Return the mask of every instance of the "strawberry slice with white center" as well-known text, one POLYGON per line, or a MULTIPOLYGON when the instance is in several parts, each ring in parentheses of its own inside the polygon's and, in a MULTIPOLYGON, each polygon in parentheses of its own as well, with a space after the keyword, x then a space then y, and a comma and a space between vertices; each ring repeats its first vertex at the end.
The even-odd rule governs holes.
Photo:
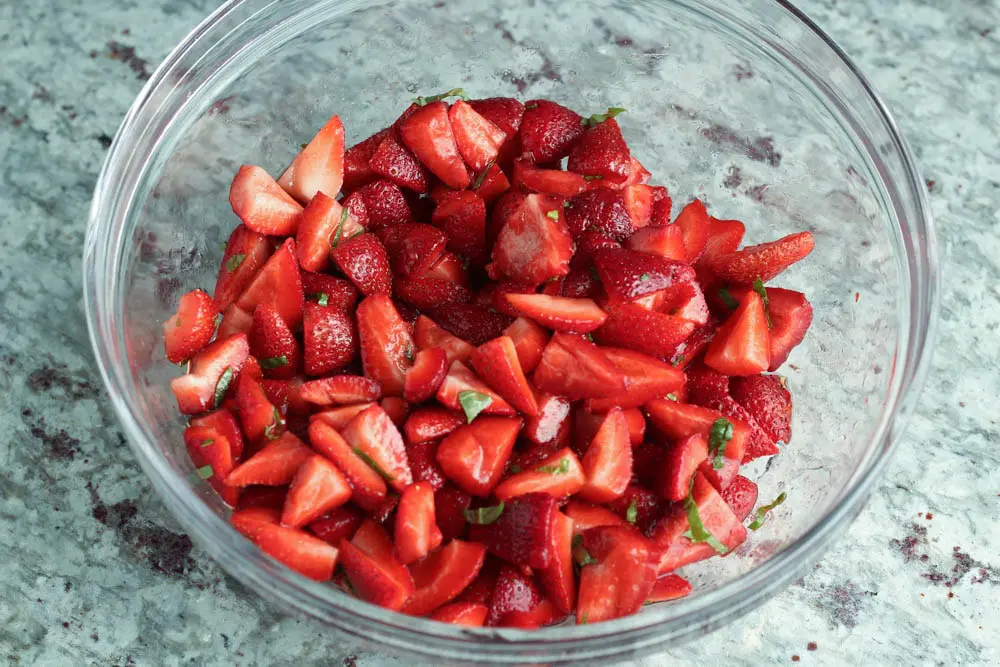
POLYGON ((258 233, 266 235, 285 236, 296 233, 303 209, 263 168, 252 165, 244 165, 239 170, 231 185, 229 199, 233 211, 247 227, 258 233))
POLYGON ((319 191, 330 197, 335 197, 339 194, 344 178, 345 133, 343 125, 339 116, 334 115, 299 153, 278 180, 279 185, 293 197, 303 204, 308 203, 319 191))
POLYGON ((506 139, 506 132, 482 116, 468 103, 463 100, 456 100, 449 111, 449 118, 459 151, 466 164, 477 173, 485 169, 497 156, 501 146, 506 139))

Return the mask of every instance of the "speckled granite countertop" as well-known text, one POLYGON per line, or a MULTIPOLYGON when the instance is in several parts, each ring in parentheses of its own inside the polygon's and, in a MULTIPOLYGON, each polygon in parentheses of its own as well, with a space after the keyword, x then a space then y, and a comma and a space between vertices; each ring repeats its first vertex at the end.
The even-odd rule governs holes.
MULTIPOLYGON (((0 228, 0 324, 0 418, 8 436, 0 447, 0 663, 42 665, 274 664, 381 665, 396 661, 358 651, 308 624, 282 617, 229 578, 178 530, 134 461, 107 402, 86 340, 79 281, 85 216, 97 171, 119 121, 156 62, 213 7, 212 0, 86 1, 42 0, 0 4, 0 228)), ((943 0, 803 0, 801 6, 859 62, 892 107, 924 170, 944 251, 942 324, 937 354, 920 410, 883 482, 849 533, 812 572, 751 616, 708 638, 645 664, 769 664, 996 665, 1000 663, 1000 467, 996 411, 986 401, 1000 395, 1000 339, 996 335, 1000 305, 1000 133, 1000 4, 943 0)))

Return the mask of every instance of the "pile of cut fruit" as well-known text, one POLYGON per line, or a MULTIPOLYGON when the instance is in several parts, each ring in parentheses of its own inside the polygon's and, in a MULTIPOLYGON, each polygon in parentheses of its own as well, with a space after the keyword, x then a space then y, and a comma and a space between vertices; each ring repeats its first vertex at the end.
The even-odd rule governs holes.
POLYGON ((741 464, 776 453, 790 439, 791 397, 777 370, 806 333, 813 311, 803 293, 765 285, 813 249, 808 231, 742 249, 743 223, 713 218, 697 199, 672 217, 672 199, 628 149, 613 108, 586 118, 551 100, 466 99, 460 90, 415 100, 391 126, 347 149, 342 121, 334 115, 276 180, 258 165, 239 168, 229 195, 239 221, 226 246, 213 296, 199 289, 186 294, 164 329, 167 358, 188 368, 171 383, 179 408, 190 419, 184 440, 198 474, 231 506, 233 526, 266 553, 308 578, 331 581, 349 594, 385 608, 457 624, 536 628, 574 616, 578 624, 635 614, 645 603, 683 597, 692 588, 677 571, 689 563, 733 552, 778 501, 757 508, 757 487, 739 473, 741 464))

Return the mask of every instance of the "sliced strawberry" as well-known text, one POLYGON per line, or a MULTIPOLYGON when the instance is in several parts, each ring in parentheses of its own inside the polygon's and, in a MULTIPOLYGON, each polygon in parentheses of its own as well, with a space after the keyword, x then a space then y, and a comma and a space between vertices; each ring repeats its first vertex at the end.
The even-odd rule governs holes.
POLYGON ((313 302, 306 303, 303 325, 304 355, 304 366, 306 374, 314 377, 339 371, 352 362, 357 352, 358 342, 353 321, 348 315, 329 306, 325 307, 313 302))
POLYGON ((345 505, 332 510, 322 517, 309 523, 308 530, 327 543, 335 546, 343 539, 350 540, 362 522, 362 515, 357 511, 345 505))
POLYGON ((569 201, 565 212, 567 225, 572 235, 576 238, 585 231, 594 231, 621 242, 629 238, 635 230, 622 192, 606 188, 595 188, 578 194, 569 201))
POLYGON ((767 282, 773 279, 791 265, 806 257, 814 248, 814 240, 811 232, 799 232, 775 241, 746 247, 741 250, 716 256, 711 261, 710 268, 721 279, 727 282, 738 284, 751 284, 758 279, 767 282))
POLYGON ((672 225, 664 227, 649 227, 639 230, 628 239, 627 247, 631 250, 659 256, 669 260, 680 261, 687 261, 682 229, 672 225))
POLYGON ((513 415, 517 411, 502 396, 494 391, 461 362, 455 361, 451 365, 445 378, 439 388, 436 396, 439 403, 452 410, 462 410, 461 395, 465 392, 474 392, 490 398, 490 402, 480 413, 486 415, 513 415))
POLYGON ((264 375, 269 378, 286 379, 294 376, 298 371, 302 357, 298 343, 282 317, 274 308, 267 304, 260 304, 253 312, 253 323, 248 336, 249 345, 251 354, 261 362, 264 375))
POLYGON ((552 538, 552 556, 549 566, 536 572, 542 589, 561 613, 571 614, 575 606, 576 594, 572 547, 574 532, 574 521, 562 512, 555 511, 553 515, 552 538))
POLYGON ((700 406, 681 403, 667 399, 658 399, 646 404, 645 409, 651 422, 667 437, 673 440, 682 440, 697 433, 707 438, 711 434, 712 428, 716 421, 723 418, 729 419, 734 429, 731 439, 727 442, 723 453, 724 457, 739 462, 743 460, 751 430, 750 425, 745 421, 733 416, 727 416, 716 410, 700 406))
POLYGON ((330 197, 335 197, 339 193, 344 180, 345 142, 344 128, 339 116, 334 115, 305 147, 300 152, 278 180, 279 184, 298 201, 304 204, 309 202, 319 191, 330 197))
POLYGON ((475 349, 472 345, 448 332, 428 317, 421 315, 417 319, 414 329, 414 338, 419 349, 423 350, 436 347, 444 349, 448 357, 449 364, 455 361, 466 361, 471 355, 475 349))
POLYGON ((322 421, 338 431, 353 419, 359 413, 374 404, 372 401, 367 403, 358 403, 334 407, 323 410, 314 414, 309 417, 310 422, 316 420, 322 421))
POLYGON ((536 493, 517 497, 505 503, 503 511, 496 521, 487 525, 474 525, 470 530, 470 539, 483 544, 490 553, 512 564, 538 568, 548 567, 553 559, 552 517, 558 510, 556 500, 548 494, 536 493))
POLYGON ((447 331, 456 336, 475 345, 480 345, 503 334, 504 329, 510 325, 512 318, 485 307, 472 304, 454 304, 435 308, 428 314, 434 321, 447 331))
POLYGON ((564 512, 573 522, 573 529, 574 535, 579 535, 593 527, 602 526, 615 526, 628 527, 628 523, 616 513, 605 507, 575 499, 571 499, 564 508, 564 512))
POLYGON ((408 418, 404 426, 404 431, 407 442, 413 444, 431 442, 442 438, 468 422, 462 413, 435 407, 422 407, 415 410, 408 418))
POLYGON ((652 603, 669 601, 685 597, 690 594, 693 589, 691 585, 688 581, 677 575, 673 574, 668 574, 658 577, 653 587, 646 600, 646 603, 652 603))
POLYGON ((492 204, 510 189, 511 185, 506 175, 500 167, 496 164, 492 164, 483 172, 477 176, 470 187, 473 192, 488 204, 492 204))
POLYGON ((566 226, 561 199, 550 195, 538 194, 523 195, 517 193, 507 196, 498 203, 493 216, 498 216, 497 210, 504 214, 498 221, 501 225, 492 254, 491 275, 504 276, 513 281, 531 284, 541 284, 550 278, 565 275, 569 270, 569 262, 573 255, 572 239, 566 226), (501 207, 508 197, 512 198, 505 206, 501 207))
POLYGON ((577 623, 591 623, 617 618, 638 612, 652 590, 656 580, 656 551, 651 543, 632 528, 626 528, 605 526, 593 528, 583 533, 582 545, 593 561, 581 568, 577 613, 577 623))
POLYGON ((370 512, 379 508, 385 500, 387 492, 385 481, 362 457, 355 453, 350 444, 335 430, 321 420, 312 420, 309 426, 309 441, 316 450, 334 462, 344 474, 352 489, 352 500, 360 507, 370 512))
POLYGON ((582 465, 587 481, 578 493, 581 498, 592 502, 605 503, 622 496, 632 477, 632 450, 628 432, 628 426, 622 411, 617 407, 608 412, 582 459, 582 465))
POLYGON ((436 394, 447 373, 448 368, 447 355, 443 349, 437 347, 420 350, 415 356, 413 366, 406 371, 403 394, 405 399, 412 403, 422 403, 436 394))
POLYGON ((683 242, 685 250, 686 261, 690 264, 695 264, 705 252, 711 231, 710 218, 703 203, 696 198, 682 210, 674 223, 683 235, 683 242))
POLYGON ((428 270, 441 255, 449 238, 434 226, 420 223, 403 223, 380 229, 376 235, 387 251, 393 272, 403 277, 419 276, 428 270))
POLYGON ((353 589, 361 599, 394 611, 400 610, 415 590, 413 579, 406 567, 397 562, 392 555, 392 543, 382 527, 370 520, 366 520, 359 529, 350 542, 342 540, 339 547, 342 565, 353 589))
POLYGON ((712 266, 717 257, 734 252, 738 249, 745 233, 745 227, 743 223, 737 220, 721 220, 714 218, 710 218, 709 225, 709 237, 706 243, 705 250, 698 263, 699 268, 712 266))
POLYGON ((403 492, 398 505, 396 519, 394 523, 394 545, 396 559, 404 565, 422 558, 441 545, 442 535, 435 522, 434 490, 430 484, 422 482, 416 482, 407 487, 403 492))
POLYGON ((542 294, 509 294, 505 296, 509 303, 522 314, 549 328, 570 333, 588 333, 598 328, 606 319, 606 314, 590 299, 562 297, 542 294))
POLYGON ((270 442, 258 452, 235 468, 225 479, 226 486, 241 487, 252 485, 280 486, 290 483, 299 467, 314 454, 311 449, 294 435, 286 432, 277 439, 270 442))
POLYGON ((734 399, 746 409, 773 440, 788 443, 791 438, 792 398, 784 383, 784 379, 776 375, 758 375, 754 376, 732 378, 729 386, 730 392, 734 399))
POLYGON ((381 397, 381 386, 377 381, 370 378, 352 375, 338 375, 305 382, 302 386, 300 395, 303 400, 313 405, 324 406, 361 404, 376 401, 381 397))
POLYGON ((518 318, 504 331, 504 335, 509 337, 513 341, 517 354, 519 363, 524 373, 530 373, 534 371, 542 357, 544 349, 549 340, 549 333, 541 326, 526 318, 518 318))
POLYGON ((685 378, 683 372, 668 364, 648 355, 628 349, 604 347, 602 350, 624 377, 626 389, 621 395, 589 401, 587 405, 588 409, 594 412, 605 412, 615 406, 625 409, 638 407, 652 400, 680 390, 684 386, 685 378))
POLYGON ((281 525, 300 528, 347 502, 351 496, 351 489, 347 480, 336 466, 320 455, 313 455, 300 466, 291 482, 281 518, 281 525))
POLYGON ((494 496, 502 501, 527 494, 544 493, 558 499, 570 496, 581 490, 586 480, 584 471, 578 458, 569 448, 564 448, 543 459, 535 468, 517 473, 507 478, 494 489, 494 496))
POLYGON ((218 407, 222 402, 233 378, 238 375, 248 357, 249 345, 245 334, 236 334, 230 337, 216 341, 198 352, 190 361, 188 374, 172 379, 170 383, 171 389, 177 401, 179 410, 184 414, 198 414, 218 407))
POLYGON ((449 250, 467 257, 474 263, 481 264, 486 260, 486 204, 480 196, 467 190, 451 193, 439 201, 432 215, 432 223, 443 230, 447 234, 449 250))
POLYGON ((231 516, 231 521, 235 528, 271 557, 306 577, 319 581, 326 581, 332 578, 338 559, 338 549, 318 538, 298 529, 281 526, 275 521, 252 518, 260 515, 258 508, 236 512, 231 516))
MULTIPOLYGON (((184 439, 187 451, 200 477, 204 478, 228 505, 235 506, 239 499, 241 489, 225 486, 224 481, 234 467, 236 462, 229 439, 226 434, 210 426, 193 424, 184 431, 184 439), (203 473, 207 465, 209 469, 207 478, 203 473)), ((228 412, 220 409, 219 413, 228 412)))
POLYGON ((301 276, 304 294, 307 301, 313 301, 344 313, 349 313, 353 311, 358 298, 358 290, 348 281, 325 274, 302 271, 301 276))
POLYGON ((357 308, 358 330, 361 354, 365 375, 381 382, 384 395, 395 396, 402 395, 406 371, 411 364, 415 348, 408 326, 400 317, 390 298, 383 293, 367 297, 357 308))
POLYGON ((660 495, 639 484, 630 484, 626 489, 624 494, 615 500, 610 502, 607 507, 628 523, 639 529, 643 534, 663 516, 667 504, 660 495))
MULTIPOLYGON (((651 531, 651 540, 660 553, 658 573, 671 572, 683 566, 718 554, 717 550, 707 542, 694 542, 684 534, 691 529, 687 510, 682 505, 675 505, 651 531)), ((746 529, 721 496, 702 475, 696 474, 691 496, 697 508, 698 516, 705 530, 716 539, 727 553, 742 544, 746 537, 746 529)))
POLYGON ((441 606, 429 617, 433 620, 456 625, 472 627, 483 627, 490 609, 486 606, 481 604, 458 602, 441 606))
POLYGON ((386 135, 391 131, 387 128, 382 130, 347 150, 344 157, 344 175, 343 190, 348 191, 353 191, 378 178, 368 163, 386 135))
POLYGON ((567 169, 580 174, 597 177, 610 184, 622 183, 629 177, 631 170, 631 157, 617 121, 612 117, 587 128, 585 132, 569 154, 567 169))
POLYGON ((751 291, 746 294, 737 309, 720 328, 709 345, 705 354, 704 363, 711 368, 725 375, 753 375, 767 370, 770 364, 770 336, 763 301, 756 292, 751 291))
POLYGON ((486 550, 483 545, 453 539, 447 546, 423 561, 412 564, 411 569, 417 590, 403 608, 404 613, 417 616, 426 614, 453 600, 476 579, 486 558, 486 550))
POLYGON ((340 243, 331 250, 331 257, 337 266, 365 296, 378 293, 387 293, 391 291, 391 277, 389 258, 386 249, 374 234, 363 233, 340 243))
POLYGON ((180 363, 190 358, 196 353, 209 344, 215 331, 215 321, 219 311, 211 297, 204 290, 197 289, 183 295, 180 299, 177 312, 163 324, 163 332, 167 359, 173 363, 180 363))
POLYGON ((587 180, 579 174, 558 169, 547 169, 538 167, 528 159, 519 158, 514 161, 513 174, 513 184, 528 191, 556 195, 563 197, 571 197, 585 191, 587 187, 587 180))
POLYGON ((342 208, 339 202, 320 191, 308 204, 302 214, 296 235, 296 243, 300 266, 306 271, 317 272, 327 269, 329 265, 331 244, 350 237, 363 228, 342 208))
POLYGON ((677 345, 689 337, 695 328, 696 324, 675 315, 651 311, 633 304, 624 303, 615 305, 609 304, 606 308, 608 318, 602 327, 594 332, 595 339, 603 345, 619 346, 660 358, 669 358, 674 354, 677 345))
POLYGON ((571 405, 565 397, 543 393, 537 397, 538 415, 527 419, 524 430, 524 436, 534 443, 540 445, 545 445, 558 442, 561 434, 569 428, 571 405))
POLYGON ((621 250, 621 244, 607 236, 595 231, 586 231, 577 238, 576 243, 577 247, 570 266, 575 270, 588 269, 593 266, 595 254, 603 250, 621 250))
POLYGON ((444 541, 449 542, 457 538, 463 537, 466 531, 467 523, 465 512, 471 506, 472 500, 471 496, 451 485, 446 485, 435 492, 435 513, 438 525, 442 532, 444 541))
POLYGON ((287 236, 295 233, 302 214, 302 206, 297 202, 261 167, 250 165, 243 165, 239 170, 231 185, 229 199, 233 211, 248 228, 260 234, 278 236, 287 236))
POLYGON ((266 236, 253 231, 244 225, 238 225, 230 236, 222 259, 214 292, 214 300, 220 311, 225 311, 237 299, 269 257, 272 245, 266 236))
POLYGON ((514 342, 508 336, 501 336, 479 346, 469 359, 478 376, 486 380, 486 384, 518 411, 530 417, 538 415, 538 408, 534 394, 521 368, 514 342))
POLYGON ((261 383, 243 372, 237 382, 236 403, 241 425, 248 441, 252 443, 266 437, 270 440, 276 439, 283 431, 284 423, 279 410, 268 399, 262 388, 261 383))
POLYGON ((302 320, 304 298, 294 239, 287 239, 271 256, 255 276, 241 296, 237 300, 235 305, 247 314, 252 314, 257 306, 263 304, 269 305, 279 313, 290 329, 295 329, 302 320))
POLYGON ((486 168, 496 157, 507 136, 504 130, 482 116, 473 106, 462 100, 457 100, 450 109, 448 114, 459 152, 468 167, 478 172, 486 168))
POLYGON ((296 377, 286 381, 272 380, 263 379, 262 384, 270 402, 276 406, 285 410, 289 414, 303 416, 310 414, 312 406, 303 400, 300 395, 303 382, 301 378, 296 377))
POLYGON ((399 186, 418 193, 427 193, 430 188, 430 174, 420 162, 396 137, 395 133, 390 132, 386 134, 369 160, 369 168, 376 174, 391 181, 399 186))
POLYGON ((601 250, 596 253, 594 258, 598 273, 604 286, 612 298, 622 301, 631 301, 648 294, 669 288, 678 283, 692 282, 695 276, 693 270, 683 263, 645 253, 622 249, 620 250, 601 250))
POLYGON ((743 476, 736 476, 721 494, 722 498, 741 522, 749 516, 757 502, 758 494, 758 487, 754 482, 743 476))
POLYGON ((406 145, 428 169, 449 187, 459 190, 466 188, 470 182, 469 173, 462 159, 449 116, 447 103, 439 100, 425 105, 417 109, 399 125, 399 129, 402 140, 406 145))
POLYGON ((231 411, 224 407, 214 411, 190 420, 190 425, 210 428, 215 430, 228 441, 231 455, 234 461, 238 461, 241 457, 244 449, 244 439, 238 422, 231 411))
POLYGON ((623 189, 624 201, 630 217, 632 226, 636 229, 641 229, 650 226, 656 201, 667 196, 666 188, 662 186, 651 186, 643 184, 627 186, 623 189))
POLYGON ((489 417, 479 416, 470 424, 460 427, 445 438, 438 447, 437 459, 448 478, 464 491, 478 497, 487 497, 498 482, 509 459, 522 424, 521 419, 506 417, 489 417))
POLYGON ((584 132, 581 117, 575 112, 554 102, 546 100, 532 100, 526 103, 520 129, 523 154, 529 155, 534 162, 540 164, 555 161, 567 156, 584 132))
POLYGON ((600 348, 581 337, 568 334, 556 333, 545 348, 542 358, 533 376, 536 387, 541 391, 565 396, 572 400, 586 398, 602 398, 623 393, 625 389, 624 378, 600 348))
POLYGON ((783 364, 794 347, 801 343, 812 321, 813 309, 802 293, 780 288, 766 288, 769 301, 769 313, 771 320, 769 357, 770 361, 768 370, 773 372, 783 364))
POLYGON ((661 480, 662 488, 661 493, 669 501, 681 501, 688 494, 692 477, 699 466, 708 457, 708 442, 703 434, 694 434, 675 443, 668 451, 661 480))
MULTIPOLYGON (((367 220, 366 228, 373 230, 410 221, 411 213, 404 194, 396 184, 386 180, 377 180, 360 188, 357 192, 364 204, 367 220)), ((350 206, 346 207, 351 210, 350 206)))
POLYGON ((371 461, 384 476, 391 487, 400 493, 413 482, 401 434, 380 406, 373 406, 360 413, 342 430, 341 434, 354 451, 363 453, 365 461, 371 461))

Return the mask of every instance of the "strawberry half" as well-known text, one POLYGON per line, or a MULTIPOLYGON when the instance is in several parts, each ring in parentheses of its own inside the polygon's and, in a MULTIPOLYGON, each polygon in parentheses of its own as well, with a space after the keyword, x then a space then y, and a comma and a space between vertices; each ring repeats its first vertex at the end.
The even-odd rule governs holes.
POLYGON ((491 275, 504 276, 513 281, 531 284, 540 284, 553 277, 564 275, 569 272, 569 262, 573 255, 572 239, 566 226, 561 199, 550 195, 514 193, 507 195, 496 206, 494 216, 501 209, 504 215, 498 221, 501 226, 492 254, 492 262, 488 268, 491 275), (508 203, 500 208, 509 197, 508 203))
POLYGON ((754 375, 767 370, 770 365, 770 340, 768 324, 763 301, 756 292, 750 291, 743 298, 738 308, 720 328, 706 350, 703 362, 711 368, 725 375, 754 375))
POLYGON ((278 180, 279 185, 297 200, 304 204, 309 202, 319 191, 330 197, 336 197, 339 193, 344 180, 345 135, 344 128, 339 116, 334 115, 299 153, 278 180))
POLYGON ((504 331, 504 335, 509 337, 513 341, 522 371, 527 374, 533 372, 542 358, 543 352, 549 340, 549 334, 547 330, 529 319, 523 318, 518 318, 504 331))
POLYGON ((409 328, 399 315, 390 298, 383 293, 367 297, 358 307, 357 312, 358 331, 362 361, 365 375, 380 382, 386 396, 399 396, 403 393, 406 370, 410 367, 415 349, 409 328))
MULTIPOLYGON (((366 228, 373 230, 410 221, 411 213, 404 194, 396 184, 383 179, 369 183, 358 190, 355 194, 359 195, 364 207, 367 218, 366 228)), ((345 199, 345 207, 354 214, 349 202, 345 199)))
POLYGON ((546 100, 530 100, 525 105, 520 129, 523 154, 530 157, 534 162, 540 164, 555 161, 567 156, 584 132, 581 115, 557 103, 546 100))
POLYGON ((282 486, 290 483, 301 465, 313 455, 312 450, 293 434, 286 432, 276 439, 268 443, 265 447, 235 468, 225 479, 226 486, 241 487, 251 485, 282 486))
POLYGON ((519 418, 479 416, 470 424, 460 427, 445 438, 438 447, 437 459, 448 478, 464 491, 474 496, 487 497, 496 485, 502 475, 522 425, 519 418))
POLYGON ((167 359, 173 363, 180 363, 188 359, 209 344, 215 331, 215 320, 219 312, 213 299, 203 290, 197 289, 185 294, 180 298, 177 312, 163 324, 164 343, 167 359))
POLYGON ((449 117, 448 104, 438 99, 417 109, 399 125, 400 136, 406 145, 429 170, 449 187, 458 190, 466 188, 470 182, 470 176, 460 153, 449 117))
POLYGON ((350 444, 335 430, 321 420, 312 420, 309 425, 309 440, 315 450, 333 461, 344 474, 352 489, 352 500, 361 508, 370 512, 377 510, 386 500, 387 488, 382 476, 359 455, 355 453, 350 444))
POLYGON ((436 407, 422 407, 415 410, 408 418, 404 426, 404 433, 407 441, 411 445, 439 440, 468 422, 462 413, 436 407))
POLYGON ((259 360, 265 376, 270 378, 287 379, 294 376, 298 371, 302 356, 297 341, 278 311, 268 304, 261 304, 253 311, 253 323, 248 335, 250 353, 259 360))
POLYGON ((399 142, 394 132, 389 132, 384 137, 370 158, 368 165, 372 172, 391 181, 399 186, 418 193, 427 193, 430 188, 430 173, 410 151, 399 142))
POLYGON ((379 229, 376 235, 387 251, 394 275, 405 278, 417 277, 426 272, 440 257, 449 239, 442 231, 431 225, 419 223, 404 223, 379 229))
POLYGON ((799 232, 775 241, 746 247, 738 251, 719 255, 713 258, 710 264, 711 270, 721 279, 727 282, 738 284, 751 284, 758 279, 767 282, 773 279, 791 265, 806 257, 814 248, 814 240, 811 232, 799 232))
POLYGON ((424 482, 415 482, 407 487, 402 493, 398 506, 394 526, 394 546, 396 559, 403 564, 408 564, 420 559, 439 547, 442 541, 442 534, 435 522, 434 488, 429 484, 424 482))
POLYGON ((585 231, 594 231, 620 242, 627 240, 635 230, 624 196, 620 191, 604 188, 594 188, 577 195, 570 200, 566 208, 566 219, 568 228, 575 238, 585 231))
POLYGON ((342 436, 356 453, 372 465, 397 492, 401 492, 413 482, 402 437, 397 428, 380 406, 372 406, 358 414, 341 432, 342 436))
POLYGON ((239 373, 247 359, 249 352, 249 345, 245 334, 236 334, 230 337, 212 343, 196 354, 190 361, 188 374, 172 379, 170 383, 171 389, 177 401, 179 410, 184 414, 198 414, 220 406, 233 380, 239 373))
POLYGON ((631 156, 618 124, 612 116, 587 128, 570 153, 566 168, 570 171, 589 176, 596 177, 610 184, 620 184, 627 180, 631 171, 631 156))
POLYGON ((608 317, 592 299, 552 296, 541 294, 506 294, 507 301, 520 313, 553 330, 581 334, 588 333, 600 327, 608 317))
POLYGON ((468 167, 477 172, 484 170, 495 160, 507 136, 504 130, 485 118, 468 103, 460 99, 454 102, 448 113, 449 118, 459 152, 468 167))
POLYGON ((325 307, 309 301, 306 305, 303 321, 304 365, 306 375, 315 377, 339 371, 350 363, 355 357, 358 347, 354 323, 345 313, 328 306, 325 307))
POLYGON ((784 379, 776 375, 757 375, 746 377, 737 377, 731 378, 729 386, 731 396, 750 413, 757 422, 773 440, 788 443, 791 437, 792 402, 790 393, 785 386, 784 379))
POLYGON ((617 618, 638 612, 651 592, 656 580, 656 550, 649 541, 632 528, 604 526, 593 528, 583 533, 582 546, 591 561, 581 568, 577 612, 577 623, 591 623, 617 618))
POLYGON ((512 340, 506 336, 500 336, 478 347, 469 360, 480 378, 484 378, 488 386, 495 391, 508 403, 524 415, 531 417, 538 415, 538 408, 534 394, 520 366, 516 348, 512 340))
POLYGON ((582 499, 600 503, 609 502, 621 496, 625 491, 632 477, 632 452, 627 423, 621 409, 615 408, 608 412, 581 460, 586 478, 586 482, 578 494, 582 499))
POLYGON ((239 170, 230 187, 229 199, 232 210, 248 228, 260 234, 278 236, 287 236, 295 233, 303 210, 301 205, 297 202, 261 167, 250 165, 244 165, 239 170))
POLYGON ((578 458, 569 448, 563 448, 543 459, 534 468, 516 473, 501 482, 494 490, 493 495, 501 501, 507 501, 515 497, 531 494, 543 493, 559 499, 573 495, 582 489, 586 481, 585 473, 578 458))
POLYGON ((581 337, 568 334, 556 333, 545 348, 542 358, 533 376, 536 387, 541 391, 564 396, 572 400, 588 398, 603 398, 623 393, 625 389, 624 378, 611 361, 600 348, 581 337))
POLYGON ((482 545, 455 539, 449 542, 444 548, 418 563, 414 563, 411 568, 416 586, 416 590, 403 608, 403 613, 416 616, 425 615, 453 600, 476 579, 485 561, 487 551, 482 545))
POLYGON ((483 544, 490 553, 512 564, 536 568, 547 568, 553 560, 552 517, 558 511, 556 499, 547 494, 535 493, 517 497, 505 503, 503 511, 495 522, 487 525, 474 525, 470 530, 470 539, 483 544))
POLYGON ((322 456, 314 455, 302 464, 291 481, 281 517, 281 525, 300 528, 347 502, 351 496, 351 489, 346 478, 335 465, 322 456))
POLYGON ((453 335, 426 316, 421 315, 417 318, 414 328, 414 338, 418 348, 422 350, 437 347, 446 351, 449 364, 455 361, 466 361, 476 348, 464 340, 453 335))
POLYGON ((431 218, 432 223, 443 230, 447 236, 448 249, 466 257, 476 264, 483 264, 486 259, 486 204, 482 198, 473 192, 465 191, 451 193, 439 200, 431 218))
POLYGON ((765 288, 769 301, 769 312, 771 320, 769 357, 770 361, 768 370, 774 372, 785 362, 792 349, 802 342, 812 321, 813 310, 811 305, 802 293, 780 288, 765 288))
POLYGON ((277 511, 255 508, 236 512, 229 518, 235 528, 259 547, 265 553, 300 574, 316 581, 327 581, 332 578, 338 559, 338 549, 304 531, 279 525, 277 519, 277 511))

